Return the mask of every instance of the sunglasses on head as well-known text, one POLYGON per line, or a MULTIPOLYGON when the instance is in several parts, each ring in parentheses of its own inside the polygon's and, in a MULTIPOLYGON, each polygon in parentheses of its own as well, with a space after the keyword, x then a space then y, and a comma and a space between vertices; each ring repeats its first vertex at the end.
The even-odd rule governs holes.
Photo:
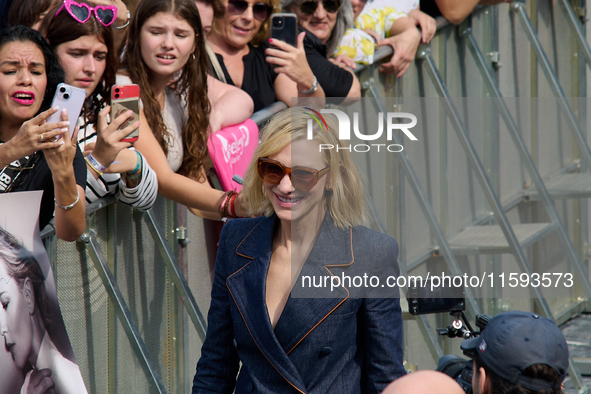
POLYGON ((266 158, 258 158, 258 174, 264 182, 275 185, 280 183, 284 176, 288 175, 294 188, 298 190, 307 191, 311 190, 318 182, 319 178, 323 176, 329 169, 329 165, 319 171, 311 168, 299 166, 291 167, 285 167, 280 162, 266 158))
MULTIPOLYGON (((269 4, 260 2, 252 5, 252 10, 254 18, 260 21, 265 21, 271 14, 273 10, 273 6, 269 4)), ((243 0, 229 0, 226 10, 231 15, 242 15, 247 9, 250 5, 247 1, 243 0)))
MULTIPOLYGON (((315 13, 318 7, 318 1, 312 0, 308 0, 301 3, 299 7, 301 12, 308 15, 311 15, 315 13)), ((341 5, 341 0, 322 0, 323 7, 326 12, 333 13, 338 11, 341 5)))
POLYGON ((98 5, 93 7, 85 3, 78 3, 72 0, 64 0, 63 4, 54 16, 54 18, 65 8, 67 11, 77 22, 82 23, 86 22, 90 17, 90 16, 93 11, 97 20, 106 27, 112 24, 115 20, 117 16, 117 8, 111 5, 107 6, 98 5))

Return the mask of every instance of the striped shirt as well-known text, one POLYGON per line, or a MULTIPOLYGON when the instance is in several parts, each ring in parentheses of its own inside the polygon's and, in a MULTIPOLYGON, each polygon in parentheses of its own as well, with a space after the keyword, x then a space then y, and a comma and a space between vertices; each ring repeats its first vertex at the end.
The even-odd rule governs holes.
MULTIPOLYGON (((93 170, 87 168, 86 196, 86 201, 88 204, 111 194, 116 196, 118 200, 140 210, 147 210, 151 208, 155 201, 158 193, 158 184, 155 171, 151 168, 146 159, 140 153, 142 165, 141 177, 136 187, 132 188, 127 186, 123 177, 118 173, 105 173, 97 178, 94 177, 93 170)), ((78 141, 80 148, 84 153, 85 144, 96 142, 97 134, 93 124, 88 124, 84 126, 84 118, 81 116, 78 121, 80 128, 78 135, 78 141)), ((127 149, 135 149, 131 147, 127 149)))

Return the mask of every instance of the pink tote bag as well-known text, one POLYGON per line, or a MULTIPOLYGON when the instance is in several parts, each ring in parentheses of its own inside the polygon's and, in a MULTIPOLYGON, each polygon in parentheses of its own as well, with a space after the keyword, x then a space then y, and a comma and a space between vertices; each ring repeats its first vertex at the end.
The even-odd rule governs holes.
POLYGON ((253 120, 248 119, 242 123, 226 127, 208 137, 208 147, 210 156, 221 185, 224 191, 235 190, 239 192, 242 186, 231 179, 236 175, 243 177, 250 162, 253 156, 254 151, 258 144, 258 127, 253 120))

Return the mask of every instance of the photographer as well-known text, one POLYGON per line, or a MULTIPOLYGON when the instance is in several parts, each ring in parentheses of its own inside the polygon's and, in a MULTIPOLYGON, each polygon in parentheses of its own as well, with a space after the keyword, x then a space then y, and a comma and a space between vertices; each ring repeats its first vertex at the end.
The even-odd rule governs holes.
POLYGON ((528 394, 533 393, 562 394, 562 383, 566 376, 569 361, 567 343, 560 329, 551 321, 530 312, 512 311, 497 315, 488 324, 480 336, 465 341, 460 345, 465 354, 473 359, 473 370, 472 385, 474 394, 528 394))

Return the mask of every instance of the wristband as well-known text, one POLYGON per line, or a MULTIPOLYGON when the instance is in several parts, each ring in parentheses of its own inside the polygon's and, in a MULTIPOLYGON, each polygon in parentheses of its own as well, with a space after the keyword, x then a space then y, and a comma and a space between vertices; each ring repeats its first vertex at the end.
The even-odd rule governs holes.
POLYGON ((102 174, 104 173, 95 168, 92 164, 88 159, 89 158, 85 157, 85 160, 87 163, 91 168, 94 171, 100 176, 104 175, 102 174))
POLYGON ((62 206, 58 204, 55 198, 54 199, 55 206, 59 208, 68 211, 66 210, 71 210, 73 207, 77 205, 80 199, 80 196, 78 190, 77 191, 77 197, 75 201, 71 204, 66 206, 62 206))
POLYGON ((92 154, 91 152, 86 158, 87 163, 89 163, 94 170, 102 176, 106 169, 106 167, 101 164, 96 160, 92 154))
POLYGON ((122 29, 128 26, 130 22, 130 17, 131 17, 129 9, 127 11, 127 20, 125 24, 120 26, 112 26, 116 29, 122 29))
POLYGON ((310 94, 315 92, 318 88, 318 81, 315 75, 314 77, 314 81, 311 88, 307 90, 303 91, 300 91, 298 88, 298 93, 303 94, 310 94))

